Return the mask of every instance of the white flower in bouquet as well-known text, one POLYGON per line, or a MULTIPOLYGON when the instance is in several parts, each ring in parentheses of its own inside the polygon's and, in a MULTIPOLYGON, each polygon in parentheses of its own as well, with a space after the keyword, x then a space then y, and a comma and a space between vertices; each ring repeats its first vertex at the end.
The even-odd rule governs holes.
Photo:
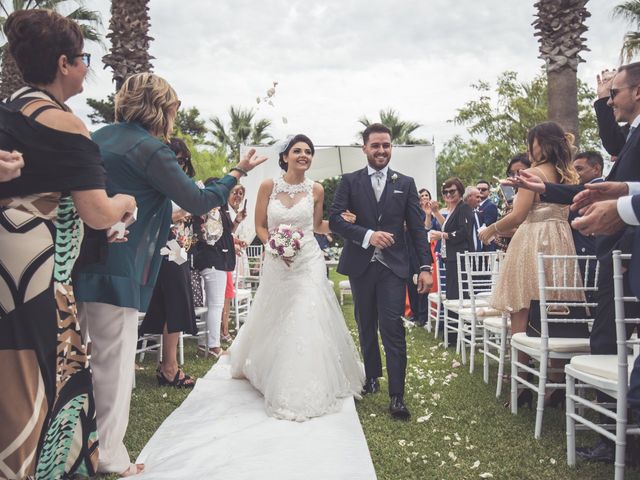
POLYGON ((266 250, 276 257, 283 257, 284 259, 291 260, 295 257, 301 246, 300 240, 304 237, 304 233, 299 229, 290 225, 281 224, 271 234, 267 243, 266 250))

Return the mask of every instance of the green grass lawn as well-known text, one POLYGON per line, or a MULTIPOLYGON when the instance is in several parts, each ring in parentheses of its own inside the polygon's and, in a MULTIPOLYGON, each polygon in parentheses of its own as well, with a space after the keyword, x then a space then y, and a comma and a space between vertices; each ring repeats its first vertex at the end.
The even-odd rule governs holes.
MULTIPOLYGON (((453 367, 460 360, 452 350, 445 351, 433 335, 420 328, 407 330, 408 356, 406 402, 413 415, 410 422, 393 421, 388 414, 387 382, 381 381, 381 394, 366 397, 357 403, 357 408, 379 480, 442 479, 456 480, 485 478, 508 479, 596 480, 613 478, 613 466, 579 462, 576 469, 566 466, 565 421, 564 410, 545 409, 542 439, 533 439, 535 412, 522 408, 515 417, 503 405, 510 386, 505 384, 503 398, 495 399, 495 383, 485 385, 482 380, 481 356, 476 359, 476 371, 472 376, 465 366, 453 367)), ((133 393, 129 427, 125 441, 133 460, 166 417, 185 399, 190 391, 157 387, 153 354, 144 361, 145 370, 137 372, 137 386, 133 393)), ((187 373, 202 377, 214 363, 213 359, 201 359, 195 357, 195 341, 187 339, 185 356, 187 373)), ((347 297, 343 310, 349 327, 357 339, 351 299, 347 297)), ((594 442, 594 434, 578 432, 578 444, 594 442)), ((627 469, 627 478, 640 478, 640 469, 627 469)), ((336 282, 341 278, 332 271, 331 278, 336 282)))

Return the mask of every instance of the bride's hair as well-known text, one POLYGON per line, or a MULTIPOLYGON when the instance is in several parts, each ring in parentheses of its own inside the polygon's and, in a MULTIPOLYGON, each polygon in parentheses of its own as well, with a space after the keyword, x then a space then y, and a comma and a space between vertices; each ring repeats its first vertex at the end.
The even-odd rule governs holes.
POLYGON ((306 135, 302 134, 297 134, 297 135, 290 137, 285 140, 281 146, 279 154, 279 165, 282 170, 287 171, 288 165, 284 160, 284 156, 288 154, 291 149, 296 143, 301 142, 306 143, 309 147, 313 156, 315 153, 315 149, 313 144, 311 140, 306 135))

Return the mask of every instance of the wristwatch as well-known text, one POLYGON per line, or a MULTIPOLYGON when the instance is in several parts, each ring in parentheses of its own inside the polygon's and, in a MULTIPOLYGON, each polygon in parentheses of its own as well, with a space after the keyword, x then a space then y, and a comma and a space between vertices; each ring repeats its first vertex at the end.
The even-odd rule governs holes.
POLYGON ((426 272, 431 273, 432 271, 432 267, 427 265, 425 266, 421 266, 420 269, 421 272, 426 272))

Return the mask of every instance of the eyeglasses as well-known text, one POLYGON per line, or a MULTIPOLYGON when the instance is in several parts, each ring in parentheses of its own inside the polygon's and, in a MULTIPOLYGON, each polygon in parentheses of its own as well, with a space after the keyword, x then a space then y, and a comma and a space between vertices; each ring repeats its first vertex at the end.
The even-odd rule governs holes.
POLYGON ((481 192, 485 192, 489 190, 489 188, 483 187, 478 187, 478 190, 481 192))
POLYGON ((457 192, 458 194, 458 190, 454 188, 455 189, 443 190, 442 191, 443 196, 454 196, 457 192))
POLYGON ((609 91, 609 95, 612 100, 617 96, 620 91, 624 89, 628 89, 636 87, 638 85, 628 85, 630 86, 626 86, 617 88, 611 88, 609 91))
POLYGON ((70 56, 70 59, 74 59, 80 57, 81 57, 84 64, 88 67, 90 66, 91 57, 91 53, 81 53, 70 56))

